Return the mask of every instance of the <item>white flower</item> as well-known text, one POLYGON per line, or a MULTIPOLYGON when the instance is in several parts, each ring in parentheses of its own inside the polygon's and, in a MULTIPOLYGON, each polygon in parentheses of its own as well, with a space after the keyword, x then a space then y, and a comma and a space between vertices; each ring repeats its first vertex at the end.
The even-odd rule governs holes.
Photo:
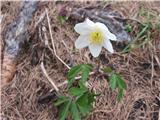
POLYGON ((94 23, 94 22, 88 19, 87 18, 84 22, 76 24, 74 28, 76 32, 80 34, 80 35, 76 41, 75 43, 75 47, 79 49, 82 48, 89 46, 90 51, 91 53, 94 57, 98 57, 102 49, 103 46, 105 48, 112 53, 114 52, 112 45, 110 41, 111 40, 115 41, 117 40, 115 35, 110 32, 106 26, 102 23, 98 22, 94 23))

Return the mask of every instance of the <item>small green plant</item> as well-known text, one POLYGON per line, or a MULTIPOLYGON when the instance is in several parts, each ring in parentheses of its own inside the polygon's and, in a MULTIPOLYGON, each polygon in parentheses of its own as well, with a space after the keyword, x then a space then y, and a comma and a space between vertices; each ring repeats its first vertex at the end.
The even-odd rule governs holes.
POLYGON ((91 64, 82 64, 72 67, 72 69, 68 72, 67 76, 69 84, 69 88, 71 86, 74 81, 76 76, 79 74, 83 75, 82 76, 80 80, 81 83, 83 83, 87 81, 89 74, 93 67, 91 64))
MULTIPOLYGON (((87 88, 86 83, 89 77, 89 74, 92 70, 93 66, 89 64, 81 64, 75 66, 70 69, 67 75, 68 81, 68 87, 66 95, 59 95, 58 99, 55 101, 54 105, 58 107, 59 109, 59 114, 60 120, 64 120, 67 118, 71 118, 74 120, 80 120, 92 111, 93 104, 95 100, 95 97, 99 94, 96 94, 92 91, 87 88), (77 81, 76 78, 79 74, 81 77, 82 78, 77 81)), ((110 75, 109 80, 109 84, 112 90, 118 88, 119 93, 117 99, 119 101, 123 98, 124 92, 125 88, 126 90, 126 85, 124 81, 120 75, 116 73, 115 74, 111 68, 106 68, 105 67, 104 72, 110 75)))
POLYGON ((125 27, 125 31, 129 33, 133 31, 133 29, 131 25, 127 24, 125 27))
POLYGON ((136 48, 140 47, 148 42, 149 39, 150 41, 150 35, 149 37, 150 33, 149 35, 151 28, 151 23, 145 23, 147 24, 140 25, 140 30, 136 37, 135 36, 134 40, 131 41, 122 51, 122 53, 125 53, 130 51, 134 48, 136 48), (141 42, 138 44, 136 43, 139 42, 141 42), (142 42, 139 41, 144 41, 142 42))
MULTIPOLYGON (((55 102, 55 104, 59 109, 59 116, 60 120, 64 120, 67 118, 69 119, 80 120, 92 111, 93 104, 95 101, 95 97, 98 95, 88 88, 87 80, 89 79, 89 75, 94 67, 90 64, 81 64, 75 66, 70 69, 67 75, 68 82, 68 86, 65 94, 61 94, 55 102)), ((80 34, 78 38, 75 42, 75 47, 79 49, 83 48, 88 46, 92 56, 94 57, 98 57, 103 47, 109 51, 109 52, 113 53, 114 51, 111 43, 110 40, 117 41, 117 37, 112 33, 109 30, 103 23, 97 22, 96 23, 87 18, 84 22, 76 24, 74 28, 76 32, 80 34)), ((117 99, 119 101, 123 98, 124 94, 124 90, 126 89, 126 85, 124 81, 121 76, 109 68, 104 68, 104 72, 109 75, 109 84, 112 90, 118 89, 119 93, 117 99)), ((60 14, 61 18, 60 18, 63 23, 64 18, 62 18, 66 16, 65 8, 62 8, 60 14)), ((100 72, 94 72, 100 74, 101 74, 101 70, 97 70, 100 72)), ((96 68, 100 69, 99 66, 96 68)))
MULTIPOLYGON (((154 19, 158 20, 159 18, 154 14, 150 11, 147 10, 143 8, 142 7, 138 15, 138 16, 143 19, 143 22, 142 23, 138 25, 138 29, 136 33, 137 33, 137 34, 129 44, 123 49, 122 53, 130 52, 131 50, 142 47, 148 43, 151 43, 149 42, 154 39, 152 39, 153 32, 151 31, 158 30, 159 30, 160 26, 159 28, 159 22, 156 24, 153 23, 154 19)), ((133 32, 131 25, 126 25, 125 30, 130 33, 131 32, 133 32)))
POLYGON ((58 18, 61 24, 63 25, 64 24, 67 19, 68 21, 68 17, 64 16, 59 16, 58 18))
POLYGON ((110 67, 107 67, 103 69, 104 72, 109 74, 109 85, 112 90, 118 89, 118 93, 117 98, 118 101, 121 101, 124 95, 124 92, 127 87, 127 86, 124 80, 121 76, 121 75, 113 71, 110 67))
POLYGON ((68 85, 67 96, 61 95, 55 103, 55 105, 59 107, 59 110, 60 120, 65 120, 65 118, 70 117, 75 120, 81 120, 81 118, 87 115, 92 109, 92 105, 95 100, 95 98, 96 94, 88 89, 85 84, 89 76, 90 71, 92 70, 92 66, 88 64, 82 64, 75 66, 71 68, 67 75, 68 79, 68 85), (81 79, 77 81, 75 79, 77 75, 81 75, 81 79), (77 83, 75 86, 74 83, 77 83))
POLYGON ((62 7, 59 12, 58 16, 58 20, 59 20, 61 24, 64 24, 67 19, 68 21, 68 10, 67 12, 66 7, 62 7))

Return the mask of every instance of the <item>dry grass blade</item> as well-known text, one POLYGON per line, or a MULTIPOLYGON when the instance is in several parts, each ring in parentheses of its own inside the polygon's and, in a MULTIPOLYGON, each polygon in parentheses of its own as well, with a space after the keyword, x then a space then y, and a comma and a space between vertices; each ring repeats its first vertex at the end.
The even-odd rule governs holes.
POLYGON ((57 92, 59 92, 59 89, 58 88, 52 80, 48 75, 44 67, 44 65, 42 61, 41 63, 41 68, 43 72, 48 80, 52 85, 57 92))

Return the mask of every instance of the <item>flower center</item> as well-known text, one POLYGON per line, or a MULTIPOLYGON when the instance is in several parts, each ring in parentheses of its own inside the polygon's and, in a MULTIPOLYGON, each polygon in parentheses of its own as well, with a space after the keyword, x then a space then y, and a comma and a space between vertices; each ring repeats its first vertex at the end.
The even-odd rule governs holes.
POLYGON ((102 32, 103 31, 97 30, 90 33, 90 40, 91 44, 94 44, 99 45, 103 43, 104 39, 104 36, 102 32))

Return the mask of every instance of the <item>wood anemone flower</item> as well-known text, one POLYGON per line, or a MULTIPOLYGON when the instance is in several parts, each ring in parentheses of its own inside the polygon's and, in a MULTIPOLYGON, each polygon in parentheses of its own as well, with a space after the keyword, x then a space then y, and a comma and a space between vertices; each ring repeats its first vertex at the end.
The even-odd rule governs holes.
POLYGON ((88 46, 91 53, 93 57, 98 57, 102 49, 102 47, 106 48, 109 52, 113 53, 114 51, 111 43, 110 40, 117 41, 116 36, 110 32, 106 26, 102 23, 98 22, 95 23, 87 18, 84 22, 76 24, 74 28, 76 32, 80 34, 80 35, 76 41, 75 43, 75 47, 78 49, 80 49, 88 46))

